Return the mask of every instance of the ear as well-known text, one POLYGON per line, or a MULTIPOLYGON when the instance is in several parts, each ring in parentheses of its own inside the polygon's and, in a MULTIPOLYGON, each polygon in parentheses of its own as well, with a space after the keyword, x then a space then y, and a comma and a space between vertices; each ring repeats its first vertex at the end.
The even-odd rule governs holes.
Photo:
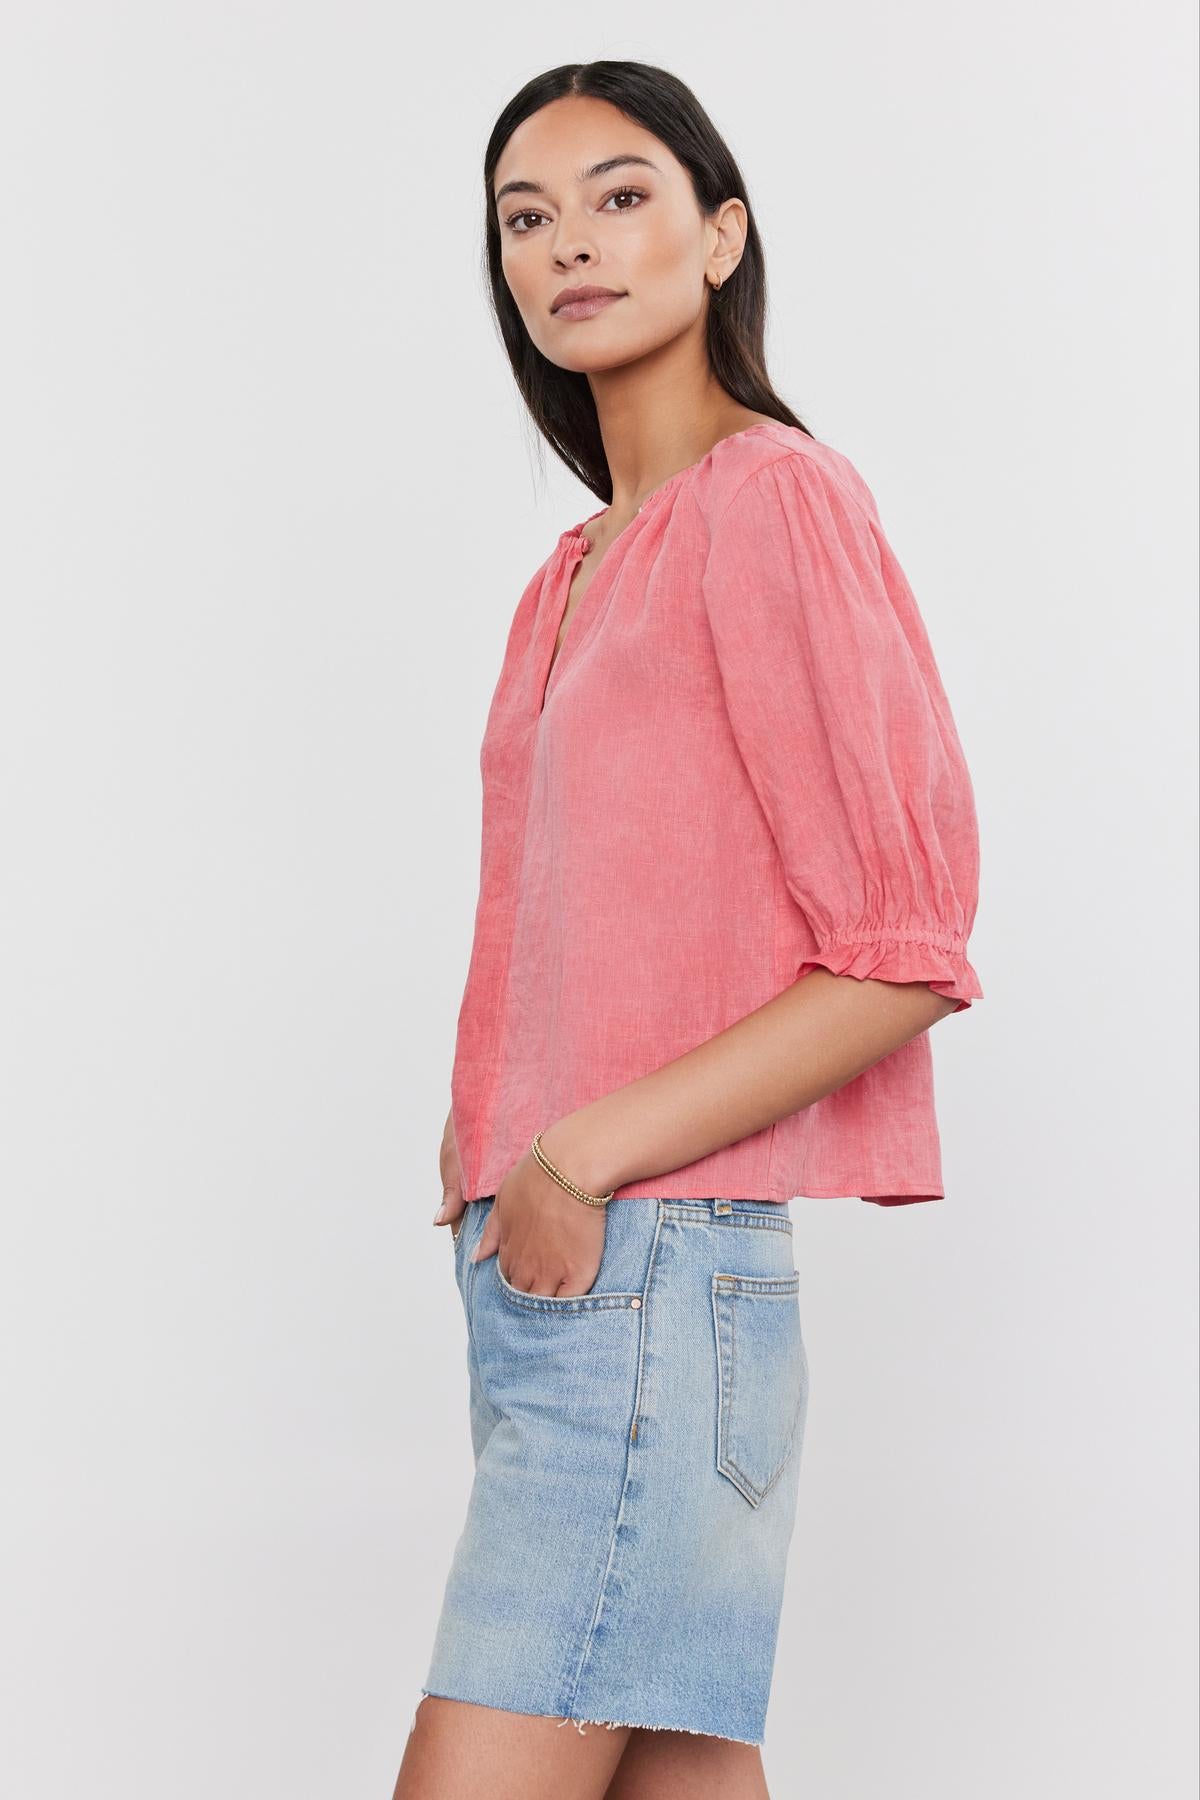
POLYGON ((744 252, 748 226, 748 215, 745 205, 740 199, 730 198, 719 206, 707 221, 713 232, 712 248, 708 259, 711 271, 721 277, 722 283, 732 275, 744 252))

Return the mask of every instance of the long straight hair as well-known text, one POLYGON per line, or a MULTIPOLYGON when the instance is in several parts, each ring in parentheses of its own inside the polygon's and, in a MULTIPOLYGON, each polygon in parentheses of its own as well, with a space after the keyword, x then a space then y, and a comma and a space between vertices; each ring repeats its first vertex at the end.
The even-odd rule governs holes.
POLYGON ((764 344, 767 292, 764 252, 742 176, 733 155, 691 90, 667 70, 639 62, 609 60, 558 66, 531 79, 502 110, 489 137, 484 160, 485 212, 485 267, 493 311, 519 389, 540 432, 563 462, 606 506, 612 503, 612 482, 587 375, 556 366, 532 343, 502 271, 502 238, 494 200, 494 179, 499 158, 516 127, 551 101, 567 95, 583 95, 608 101, 663 142, 690 174, 699 208, 708 217, 728 198, 740 199, 749 217, 744 249, 734 274, 708 295, 707 350, 716 381, 739 403, 813 435, 774 390, 766 370, 764 344))

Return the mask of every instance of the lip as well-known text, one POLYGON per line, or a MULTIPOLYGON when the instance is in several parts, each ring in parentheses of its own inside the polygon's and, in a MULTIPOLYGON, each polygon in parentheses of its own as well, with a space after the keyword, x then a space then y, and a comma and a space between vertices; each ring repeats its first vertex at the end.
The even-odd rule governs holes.
POLYGON ((620 292, 591 284, 562 289, 551 304, 551 312, 556 318, 575 319, 589 318, 602 310, 613 301, 624 296, 620 292))

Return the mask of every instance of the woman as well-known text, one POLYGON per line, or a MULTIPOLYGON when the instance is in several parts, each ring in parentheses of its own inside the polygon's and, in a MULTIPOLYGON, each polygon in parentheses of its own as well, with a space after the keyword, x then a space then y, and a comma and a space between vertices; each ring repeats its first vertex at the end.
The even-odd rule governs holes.
POLYGON ((467 1327, 475 1481, 396 1798, 709 1795, 727 1800, 766 1794, 760 1753, 796 1499, 808 1386, 789 1205, 792 1196, 853 1196, 886 1206, 942 1196, 928 1028, 982 994, 966 955, 979 873, 973 790, 916 602, 884 536, 871 492, 846 456, 815 438, 772 391, 763 363, 765 285, 761 247, 737 166, 690 90, 661 69, 604 61, 549 71, 520 92, 497 123, 486 156, 489 262, 495 305, 520 389, 544 436, 605 506, 565 532, 518 602, 484 735, 481 886, 440 1164, 467 1327))

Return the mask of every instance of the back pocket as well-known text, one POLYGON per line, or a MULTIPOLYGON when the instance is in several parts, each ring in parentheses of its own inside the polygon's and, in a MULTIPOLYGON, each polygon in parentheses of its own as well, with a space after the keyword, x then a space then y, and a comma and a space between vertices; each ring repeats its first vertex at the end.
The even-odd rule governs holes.
POLYGON ((718 1415, 716 1467, 754 1506, 758 1506, 784 1469, 803 1430, 809 1374, 800 1325, 798 1270, 787 1276, 751 1276, 717 1272, 712 1275, 712 1297, 717 1365, 718 1415))

